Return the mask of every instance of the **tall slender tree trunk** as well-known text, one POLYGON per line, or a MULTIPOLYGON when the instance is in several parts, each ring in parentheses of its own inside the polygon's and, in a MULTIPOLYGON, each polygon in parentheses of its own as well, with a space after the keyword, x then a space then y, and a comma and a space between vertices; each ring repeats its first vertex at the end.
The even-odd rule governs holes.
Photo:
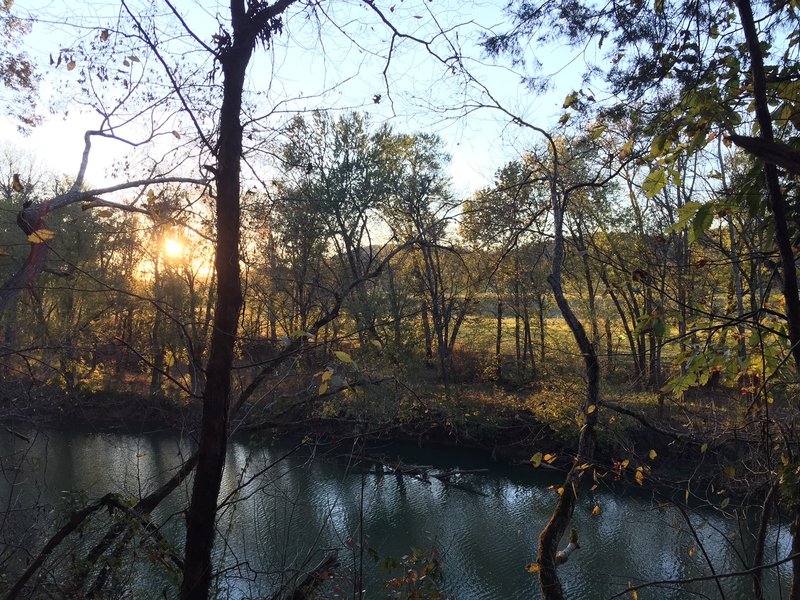
MULTIPOLYGON (((776 166, 768 162, 764 162, 764 173, 768 194, 769 203, 775 228, 775 243, 780 255, 783 274, 782 288, 792 356, 797 370, 800 373, 800 299, 794 253, 788 228, 786 203, 781 188, 776 166)), ((767 142, 774 142, 771 114, 767 99, 766 77, 761 46, 752 11, 750 0, 737 0, 736 2, 750 56, 754 102, 760 137, 767 142)), ((797 554, 800 550, 800 502, 796 498, 794 502, 792 553, 797 554)), ((796 556, 792 561, 792 581, 789 600, 800 600, 800 557, 796 556)))
POLYGON ((564 600, 564 594, 557 571, 558 563, 557 556, 558 544, 566 531, 572 516, 577 498, 577 491, 583 471, 578 470, 580 465, 592 461, 596 442, 595 428, 597 421, 600 398, 600 366, 595 349, 583 325, 575 314, 562 289, 561 273, 564 250, 563 225, 564 215, 568 202, 568 197, 560 195, 556 187, 558 161, 554 157, 555 167, 551 183, 551 193, 554 222, 554 243, 551 273, 548 277, 556 302, 584 358, 587 380, 587 391, 581 410, 583 421, 580 431, 577 452, 570 470, 567 475, 555 508, 549 521, 539 536, 537 558, 539 570, 539 580, 543 600, 564 600))

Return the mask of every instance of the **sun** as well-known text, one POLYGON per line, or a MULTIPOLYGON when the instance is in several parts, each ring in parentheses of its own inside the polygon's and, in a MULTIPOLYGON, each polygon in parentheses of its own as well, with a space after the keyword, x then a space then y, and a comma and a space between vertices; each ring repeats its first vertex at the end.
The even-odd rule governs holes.
POLYGON ((174 259, 183 257, 184 251, 184 244, 180 241, 174 238, 167 238, 164 242, 163 246, 163 250, 166 257, 174 259))

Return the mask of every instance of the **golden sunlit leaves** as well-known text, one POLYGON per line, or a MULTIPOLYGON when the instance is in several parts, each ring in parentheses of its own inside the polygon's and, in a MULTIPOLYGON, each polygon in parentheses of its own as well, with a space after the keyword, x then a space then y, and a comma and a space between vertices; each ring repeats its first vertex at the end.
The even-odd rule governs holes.
POLYGON ((536 563, 531 563, 527 565, 526 564, 525 569, 526 571, 533 574, 538 573, 540 569, 539 565, 536 563))
POLYGON ((649 452, 649 456, 650 460, 655 460, 657 456, 657 454, 656 450, 652 449, 649 452))
POLYGON ((22 192, 24 189, 20 179, 20 175, 18 173, 14 173, 12 177, 12 187, 13 191, 18 192, 22 192))
POLYGON ((548 453, 543 456, 544 461, 548 463, 548 464, 552 464, 555 460, 557 456, 557 455, 548 453))
POLYGON ((558 487, 556 490, 556 491, 559 496, 562 496, 564 493, 565 492, 565 488, 563 487, 558 487))
POLYGON ((587 413, 588 414, 592 414, 596 409, 596 405, 594 404, 592 404, 588 406, 586 411, 587 413))
POLYGON ((633 149, 634 142, 635 141, 631 140, 625 144, 621 149, 619 153, 619 157, 622 161, 629 156, 633 149))
POLYGON ((639 600, 639 596, 637 591, 632 589, 630 593, 632 600, 639 600))
POLYGON ((321 373, 321 382, 319 388, 319 396, 322 396, 327 393, 331 379, 334 373, 332 369, 329 368, 321 373))
POLYGON ((601 512, 599 505, 595 505, 591 513, 592 516, 598 516, 601 512))
POLYGON ((638 466, 635 472, 635 478, 638 485, 642 486, 644 482, 644 477, 643 468, 638 466))
POLYGON ((38 229, 27 236, 27 238, 31 243, 36 244, 41 244, 53 239, 56 235, 54 232, 47 229, 38 229))

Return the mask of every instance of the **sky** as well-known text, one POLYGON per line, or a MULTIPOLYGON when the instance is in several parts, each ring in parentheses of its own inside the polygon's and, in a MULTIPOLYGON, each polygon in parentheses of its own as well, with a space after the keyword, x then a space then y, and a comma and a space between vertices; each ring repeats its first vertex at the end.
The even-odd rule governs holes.
MULTIPOLYGON (((278 108, 281 112, 274 119, 321 107, 367 111, 375 123, 389 122, 397 132, 438 132, 452 158, 450 169, 455 193, 464 196, 491 182, 495 169, 517 157, 536 141, 536 137, 510 123, 508 118, 487 108, 468 112, 458 107, 482 98, 427 53, 419 43, 403 40, 396 42, 387 68, 390 33, 362 2, 322 2, 317 21, 297 14, 287 20, 286 29, 269 50, 256 52, 247 84, 265 110, 278 108)), ((20 134, 13 119, 0 117, 0 137, 9 147, 32 156, 56 173, 75 174, 80 160, 84 131, 98 127, 99 117, 89 109, 76 104, 71 97, 81 65, 67 73, 64 63, 55 68, 48 61, 80 39, 94 42, 103 28, 114 30, 121 8, 116 2, 87 2, 78 4, 56 0, 15 0, 14 11, 18 16, 32 19, 32 31, 21 41, 44 75, 40 90, 45 121, 26 135, 20 134)), ((552 127, 559 118, 564 97, 579 85, 578 63, 568 66, 575 56, 569 48, 544 47, 537 58, 545 63, 545 72, 559 73, 549 93, 534 95, 520 84, 520 74, 485 57, 476 43, 481 32, 503 29, 507 21, 497 2, 459 2, 455 0, 398 0, 394 3, 375 1, 402 32, 428 40, 438 28, 451 29, 449 38, 469 58, 468 67, 501 103, 513 112, 544 128, 552 127)), ((98 187, 120 180, 111 170, 114 161, 130 160, 128 146, 98 139, 90 163, 86 181, 98 187)), ((217 14, 225 15, 223 4, 198 0, 176 0, 175 5, 201 40, 208 42, 217 29, 217 14)), ((444 57, 450 50, 440 40, 432 46, 444 57)), ((179 55, 190 46, 177 39, 174 48, 179 55)), ((167 134, 158 144, 176 144, 176 139, 167 134)), ((198 54, 184 54, 187 61, 198 54)))

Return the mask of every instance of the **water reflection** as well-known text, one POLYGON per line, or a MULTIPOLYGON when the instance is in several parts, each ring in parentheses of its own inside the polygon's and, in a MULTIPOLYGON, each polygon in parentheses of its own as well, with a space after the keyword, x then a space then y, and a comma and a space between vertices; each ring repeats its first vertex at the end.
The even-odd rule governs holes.
MULTIPOLYGON (((310 569, 331 549, 338 549, 344 571, 352 581, 362 540, 378 557, 401 557, 413 547, 435 547, 445 562, 445 585, 457 598, 508 600, 539 597, 534 578, 523 569, 536 555, 536 536, 549 517, 556 497, 543 473, 495 467, 486 475, 460 475, 457 488, 441 482, 350 472, 341 464, 309 459, 307 449, 242 439, 230 444, 220 498, 224 502, 219 521, 220 542, 215 549, 215 565, 225 572, 221 593, 231 598, 264 597, 288 582, 290 575, 310 569)), ((114 489, 139 498, 167 479, 189 454, 189 443, 174 434, 127 435, 54 432, 34 434, 31 446, 12 436, 0 437, 0 497, 5 499, 2 558, 23 556, 21 550, 37 551, 60 516, 58 507, 64 490, 84 491, 89 499, 114 489)), ((573 524, 581 534, 581 549, 560 569, 571 598, 608 598, 630 582, 693 577, 709 573, 708 566, 679 510, 655 507, 647 498, 606 491, 583 495, 576 508, 573 524), (596 504, 601 514, 591 515, 596 504)), ((741 570, 750 543, 737 524, 710 512, 690 515, 691 523, 718 572, 741 570)), ((186 481, 154 514, 165 535, 179 545, 183 538, 183 515, 191 483, 186 481)), ((432 453, 404 448, 406 463, 434 464, 438 468, 472 468, 488 466, 482 457, 442 451, 432 453)), ((145 562, 133 573, 137 598, 160 597, 163 589, 174 589, 166 579, 145 562)), ((691 593, 716 597, 714 583, 700 583, 681 589, 660 588, 647 591, 648 598, 684 598, 691 593)), ((390 578, 366 557, 363 582, 368 598, 384 598, 383 582, 390 578)), ((771 529, 768 561, 789 553, 789 532, 776 526, 771 529)), ((767 573, 768 597, 777 598, 788 587, 789 566, 767 573)), ((727 580, 723 586, 731 598, 749 598, 749 579, 727 580)), ((346 578, 337 583, 352 590, 354 584, 346 578)))

